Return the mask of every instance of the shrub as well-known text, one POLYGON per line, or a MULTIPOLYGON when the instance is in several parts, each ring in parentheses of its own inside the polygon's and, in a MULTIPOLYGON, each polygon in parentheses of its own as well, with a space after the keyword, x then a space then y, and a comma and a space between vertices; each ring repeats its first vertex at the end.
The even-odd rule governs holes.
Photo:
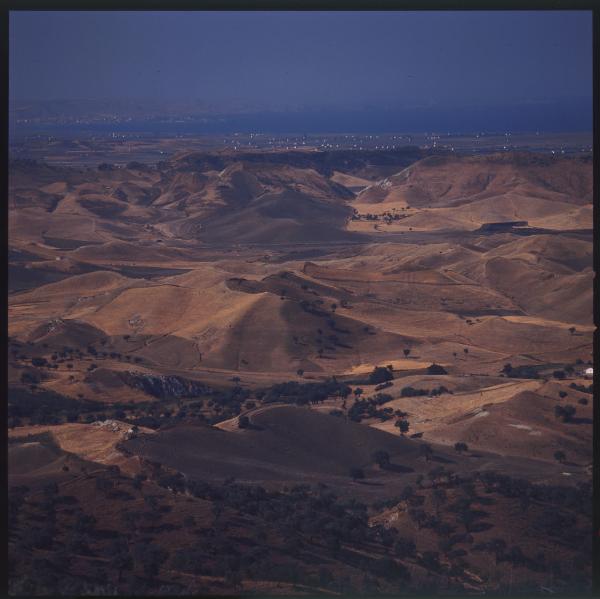
POLYGON ((465 451, 468 451, 468 445, 465 443, 461 442, 457 442, 456 444, 455 442, 454 448, 457 452, 461 453, 465 451))
POLYGON ((389 453, 383 450, 379 450, 375 452, 373 457, 375 462, 382 468, 390 464, 390 458, 389 453))
POLYGON ((41 377, 35 372, 27 372, 27 371, 22 373, 20 379, 21 383, 26 385, 29 384, 36 384, 41 381, 41 377))
POLYGON ((504 367, 502 372, 507 376, 511 378, 522 378, 539 379, 539 374, 536 368, 528 365, 524 365, 516 367, 512 367, 510 364, 506 364, 504 367))
POLYGON ((425 389, 419 389, 410 386, 404 387, 401 391, 401 397, 405 397, 424 396, 428 394, 428 391, 425 389))
POLYGON ((393 400, 393 398, 390 394, 379 393, 375 395, 373 399, 375 400, 378 405, 382 405, 389 402, 393 400))
POLYGON ((401 434, 408 432, 409 428, 409 423, 407 420, 401 419, 396 421, 395 426, 399 428, 401 434))
POLYGON ((586 387, 585 385, 579 385, 575 383, 571 383, 569 386, 573 389, 582 392, 590 394, 593 394, 593 384, 590 384, 590 385, 586 387))
POLYGON ((576 408, 572 406, 568 405, 563 407, 559 405, 555 407, 555 418, 561 418, 563 422, 567 423, 571 421, 576 412, 576 408))

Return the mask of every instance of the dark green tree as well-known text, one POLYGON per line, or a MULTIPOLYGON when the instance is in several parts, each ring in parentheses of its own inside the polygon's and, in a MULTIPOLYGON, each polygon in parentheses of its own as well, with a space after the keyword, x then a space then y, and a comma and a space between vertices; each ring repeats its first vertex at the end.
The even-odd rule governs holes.
POLYGON ((454 446, 455 452, 456 450, 459 454, 460 453, 468 451, 468 446, 466 443, 462 442, 456 442, 454 446))
POLYGON ((399 428, 402 435, 408 432, 409 428, 409 422, 404 419, 400 419, 396 421, 395 426, 399 428))
POLYGON ((390 456, 388 452, 383 450, 379 450, 374 453, 374 461, 378 464, 380 468, 384 469, 386 467, 390 464, 390 456))
POLYGON ((556 460, 562 464, 565 460, 566 458, 566 454, 562 451, 559 450, 554 452, 554 457, 556 460))

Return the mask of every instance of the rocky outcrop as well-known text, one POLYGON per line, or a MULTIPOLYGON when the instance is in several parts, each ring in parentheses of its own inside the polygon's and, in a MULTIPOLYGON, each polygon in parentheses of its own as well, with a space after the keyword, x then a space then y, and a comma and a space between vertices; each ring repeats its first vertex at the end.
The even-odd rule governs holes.
POLYGON ((131 387, 138 389, 150 395, 161 399, 172 398, 187 398, 196 397, 210 392, 212 390, 202 382, 192 380, 173 375, 162 375, 158 376, 140 373, 129 372, 124 375, 124 382, 131 387))

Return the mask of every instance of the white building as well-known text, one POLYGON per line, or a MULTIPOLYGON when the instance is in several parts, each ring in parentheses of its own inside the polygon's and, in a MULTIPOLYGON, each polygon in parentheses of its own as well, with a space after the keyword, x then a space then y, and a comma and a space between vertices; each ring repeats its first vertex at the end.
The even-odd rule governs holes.
POLYGON ((594 368, 590 367, 585 370, 585 378, 593 378, 593 369, 594 368))

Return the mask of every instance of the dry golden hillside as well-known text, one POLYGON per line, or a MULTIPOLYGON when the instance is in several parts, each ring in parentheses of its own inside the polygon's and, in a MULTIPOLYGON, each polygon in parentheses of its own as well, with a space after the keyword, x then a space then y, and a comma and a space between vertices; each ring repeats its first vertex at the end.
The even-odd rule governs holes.
POLYGON ((592 169, 590 159, 527 154, 431 155, 414 149, 406 152, 182 152, 152 166, 135 163, 83 169, 20 161, 11 167, 9 197, 9 471, 13 552, 18 552, 17 574, 38 572, 45 581, 62 555, 70 556, 64 583, 97 578, 109 562, 113 588, 159 588, 213 593, 342 594, 352 588, 391 594, 424 590, 429 583, 454 593, 524 590, 584 588, 591 569, 586 548, 591 524, 592 405, 593 303, 592 169))

